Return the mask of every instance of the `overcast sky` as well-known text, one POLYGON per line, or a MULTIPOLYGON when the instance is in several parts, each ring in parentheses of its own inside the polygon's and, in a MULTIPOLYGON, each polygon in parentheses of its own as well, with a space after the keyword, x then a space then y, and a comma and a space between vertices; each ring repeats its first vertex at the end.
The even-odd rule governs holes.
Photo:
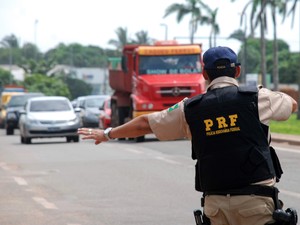
MULTIPOLYGON (((135 33, 142 30, 148 31, 149 37, 161 40, 165 39, 165 31, 166 27, 160 24, 166 24, 168 33, 168 39, 172 39, 176 38, 180 43, 187 43, 189 34, 188 25, 188 16, 179 24, 176 21, 176 15, 171 15, 164 19, 163 17, 166 8, 173 3, 185 3, 185 0, 153 0, 149 1, 141 0, 0 0, 0 39, 7 35, 14 34, 18 37, 21 45, 26 42, 36 43, 39 48, 43 52, 56 47, 58 43, 79 43, 83 45, 95 45, 104 48, 108 47, 113 48, 107 44, 110 39, 116 39, 115 31, 119 27, 126 27, 130 37, 134 38, 135 33)), ((238 51, 240 47, 240 43, 236 40, 226 39, 234 30, 240 28, 240 18, 240 13, 248 0, 239 0, 233 3, 229 0, 218 0, 204 0, 213 9, 219 7, 217 18, 220 28, 220 32, 217 45, 226 45, 238 51)), ((299 17, 300 5, 298 3, 296 16, 294 25, 291 29, 291 16, 286 20, 283 26, 281 21, 278 17, 278 38, 284 39, 289 45, 291 51, 300 51, 300 30, 299 17)), ((208 47, 209 26, 200 26, 195 36, 200 38, 194 41, 202 44, 205 51, 208 47)), ((272 38, 272 30, 269 29, 267 38, 272 38)), ((250 15, 248 12, 247 18, 249 21, 250 15)), ((248 28, 247 33, 249 33, 249 24, 247 24, 248 28)), ((241 28, 246 28, 244 23, 241 28)), ((271 20, 269 22, 271 28, 271 20)))

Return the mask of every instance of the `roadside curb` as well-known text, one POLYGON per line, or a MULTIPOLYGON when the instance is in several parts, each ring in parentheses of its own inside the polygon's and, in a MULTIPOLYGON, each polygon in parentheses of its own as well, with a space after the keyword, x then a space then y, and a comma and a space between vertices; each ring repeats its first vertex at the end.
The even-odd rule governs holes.
POLYGON ((285 134, 275 133, 271 133, 271 140, 274 142, 286 142, 292 145, 300 145, 300 135, 293 135, 285 134))

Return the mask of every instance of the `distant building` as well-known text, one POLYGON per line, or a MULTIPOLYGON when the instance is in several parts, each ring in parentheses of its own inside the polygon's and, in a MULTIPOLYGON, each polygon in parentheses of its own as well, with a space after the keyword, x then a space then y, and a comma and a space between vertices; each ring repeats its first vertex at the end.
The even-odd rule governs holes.
POLYGON ((26 72, 25 71, 24 69, 16 65, 0 65, 0 68, 7 71, 11 71, 10 72, 13 76, 15 80, 20 81, 24 81, 26 72))
POLYGON ((57 65, 49 71, 47 73, 48 76, 52 76, 59 75, 63 74, 71 77, 74 78, 82 80, 91 85, 93 89, 91 94, 106 94, 110 92, 108 84, 108 69, 106 68, 102 68, 98 67, 92 68, 89 67, 79 68, 66 65, 57 65))

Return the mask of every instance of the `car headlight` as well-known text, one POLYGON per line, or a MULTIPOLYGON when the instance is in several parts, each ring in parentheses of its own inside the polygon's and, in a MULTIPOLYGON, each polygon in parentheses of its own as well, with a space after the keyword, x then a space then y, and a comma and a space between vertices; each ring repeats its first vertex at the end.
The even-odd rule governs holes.
POLYGON ((28 119, 28 123, 31 124, 38 124, 40 122, 38 120, 32 119, 28 119))
POLYGON ((75 117, 75 118, 68 121, 69 122, 75 123, 76 122, 79 120, 78 117, 75 117))
POLYGON ((145 110, 149 109, 149 110, 153 109, 153 104, 152 103, 146 104, 148 103, 144 103, 143 105, 142 103, 142 109, 145 110))

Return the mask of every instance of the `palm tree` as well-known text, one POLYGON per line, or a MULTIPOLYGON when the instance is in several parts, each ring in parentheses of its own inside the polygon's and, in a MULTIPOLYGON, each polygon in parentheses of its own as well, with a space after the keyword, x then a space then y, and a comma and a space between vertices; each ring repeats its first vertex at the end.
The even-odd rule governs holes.
MULTIPOLYGON (((241 60, 241 66, 242 64, 241 71, 241 81, 242 83, 246 83, 247 64, 247 43, 246 26, 244 31, 240 29, 239 29, 235 31, 228 37, 229 39, 232 38, 237 40, 243 43, 242 55, 241 60)), ((241 19, 241 23, 242 25, 242 21, 241 19)))
POLYGON ((208 7, 205 7, 205 8, 208 13, 208 15, 206 16, 202 16, 202 18, 199 18, 200 22, 201 25, 206 24, 211 26, 211 29, 209 37, 209 47, 215 47, 216 45, 216 37, 220 32, 219 26, 216 21, 217 14, 218 10, 218 8, 214 9, 216 10, 212 10, 208 7), (212 45, 212 41, 213 39, 213 43, 212 45))
POLYGON ((119 27, 115 32, 117 36, 117 39, 110 39, 108 42, 108 44, 115 46, 118 51, 122 51, 124 45, 128 44, 130 42, 129 40, 127 28, 125 28, 119 27))
MULTIPOLYGON (((266 14, 265 10, 266 8, 266 4, 268 0, 250 0, 245 6, 242 12, 242 17, 244 16, 243 15, 246 11, 249 5, 252 5, 250 21, 250 29, 251 27, 250 33, 250 37, 254 37, 254 33, 255 29, 259 24, 260 26, 260 30, 261 50, 261 66, 262 82, 263 86, 266 86, 266 57, 265 30, 267 29, 266 14)), ((234 1, 236 0, 231 0, 234 1)))
POLYGON ((131 41, 134 43, 139 44, 149 44, 153 43, 153 39, 148 36, 148 32, 143 30, 140 31, 135 33, 136 39, 131 41))
POLYGON ((1 43, 7 47, 15 48, 19 48, 19 42, 17 38, 14 34, 10 34, 12 35, 6 36, 2 39, 1 43))
POLYGON ((204 5, 206 8, 206 5, 200 0, 186 0, 186 4, 183 4, 175 3, 169 6, 165 11, 165 13, 164 18, 168 16, 173 13, 177 13, 177 21, 179 24, 186 15, 191 15, 191 18, 189 23, 190 35, 190 43, 194 44, 194 36, 196 32, 198 27, 198 22, 201 20, 202 16, 201 9, 204 5))
MULTIPOLYGON (((294 0, 294 1, 291 8, 290 9, 288 15, 292 14, 292 26, 293 28, 294 21, 296 10, 297 2, 300 0, 294 0)), ((287 3, 291 0, 285 0, 286 4, 287 3)))
MULTIPOLYGON (((300 0, 294 0, 293 4, 289 11, 288 15, 292 14, 292 27, 293 27, 296 10, 296 8, 297 2, 300 0)), ((300 98, 299 98, 298 102, 298 106, 297 119, 300 120, 300 98)), ((300 96, 300 78, 298 78, 299 95, 300 96)), ((287 3, 290 0, 286 0, 287 3)))

